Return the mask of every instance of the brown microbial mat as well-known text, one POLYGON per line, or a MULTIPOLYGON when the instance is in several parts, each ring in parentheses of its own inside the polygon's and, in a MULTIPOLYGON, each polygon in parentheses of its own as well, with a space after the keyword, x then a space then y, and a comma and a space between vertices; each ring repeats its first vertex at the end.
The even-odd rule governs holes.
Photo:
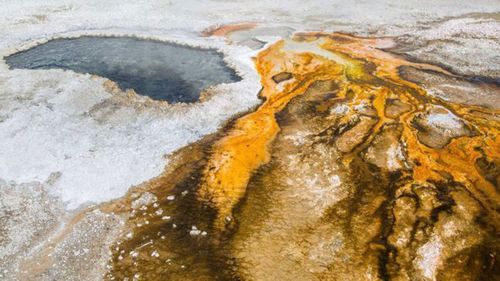
POLYGON ((127 232, 114 243, 106 279, 111 280, 498 280, 500 268, 498 263, 499 239, 500 122, 497 85, 479 82, 450 73, 437 66, 409 61, 390 52, 391 39, 360 38, 338 33, 297 33, 290 38, 271 43, 255 57, 255 65, 261 77, 262 90, 259 94, 263 101, 259 107, 232 120, 223 130, 176 152, 162 175, 136 188, 124 199, 104 207, 128 215, 127 232))

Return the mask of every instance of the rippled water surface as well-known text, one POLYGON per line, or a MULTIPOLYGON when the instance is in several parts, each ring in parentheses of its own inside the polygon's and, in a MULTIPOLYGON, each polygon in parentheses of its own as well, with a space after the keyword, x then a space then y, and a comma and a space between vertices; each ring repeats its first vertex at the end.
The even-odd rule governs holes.
POLYGON ((126 37, 92 37, 88 36, 74 39, 56 39, 8 57, 6 59, 7 64, 14 68, 41 69, 53 69, 58 68, 71 70, 81 73, 89 73, 105 77, 117 82, 122 89, 134 89, 138 94, 145 95, 157 100, 165 100, 172 103, 183 102, 193 102, 198 100, 201 91, 210 86, 222 83, 229 83, 241 80, 234 71, 225 64, 221 54, 211 49, 198 49, 170 43, 126 37))

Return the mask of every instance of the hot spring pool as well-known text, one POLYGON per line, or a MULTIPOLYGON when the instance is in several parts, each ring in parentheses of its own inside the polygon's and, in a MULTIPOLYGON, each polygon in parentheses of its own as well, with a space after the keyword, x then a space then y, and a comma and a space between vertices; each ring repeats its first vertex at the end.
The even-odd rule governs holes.
POLYGON ((11 68, 34 69, 68 69, 76 72, 93 74, 108 78, 114 81, 123 89, 134 89, 136 93, 150 97, 156 100, 164 100, 171 103, 186 102, 193 102, 199 99, 200 93, 203 89, 216 84, 236 82, 242 79, 235 72, 224 63, 222 54, 212 49, 199 49, 171 43, 127 37, 104 37, 87 36, 73 39, 56 39, 4 58, 11 68))

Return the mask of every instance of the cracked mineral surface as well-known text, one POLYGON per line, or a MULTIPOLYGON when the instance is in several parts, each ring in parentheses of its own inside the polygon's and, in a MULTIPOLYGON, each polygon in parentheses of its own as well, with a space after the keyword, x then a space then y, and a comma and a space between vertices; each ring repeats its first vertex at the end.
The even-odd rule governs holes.
POLYGON ((496 1, 274 1, 114 1, 6 1, 0 6, 0 101, 0 280, 459 280, 500 280, 500 199, 499 192, 500 170, 499 7, 496 1), (199 100, 192 103, 170 103, 141 96, 104 77, 70 71, 9 69, 4 58, 55 39, 76 38, 84 36, 121 37, 160 41, 218 50, 226 63, 243 79, 236 82, 216 85, 201 91, 199 100))

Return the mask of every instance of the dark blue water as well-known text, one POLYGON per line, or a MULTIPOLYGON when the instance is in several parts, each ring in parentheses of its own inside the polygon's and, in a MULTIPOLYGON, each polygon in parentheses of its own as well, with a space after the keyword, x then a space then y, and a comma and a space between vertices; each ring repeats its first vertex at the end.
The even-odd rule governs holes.
POLYGON ((36 69, 68 69, 76 72, 93 74, 108 78, 114 81, 123 89, 134 89, 136 93, 150 97, 157 100, 165 100, 171 103, 186 102, 193 102, 199 99, 200 92, 207 87, 218 84, 235 82, 241 80, 234 71, 225 64, 220 53, 214 50, 198 49, 170 43, 126 37, 96 37, 89 36, 73 39, 56 39, 10 56, 4 59, 11 68, 36 69))

